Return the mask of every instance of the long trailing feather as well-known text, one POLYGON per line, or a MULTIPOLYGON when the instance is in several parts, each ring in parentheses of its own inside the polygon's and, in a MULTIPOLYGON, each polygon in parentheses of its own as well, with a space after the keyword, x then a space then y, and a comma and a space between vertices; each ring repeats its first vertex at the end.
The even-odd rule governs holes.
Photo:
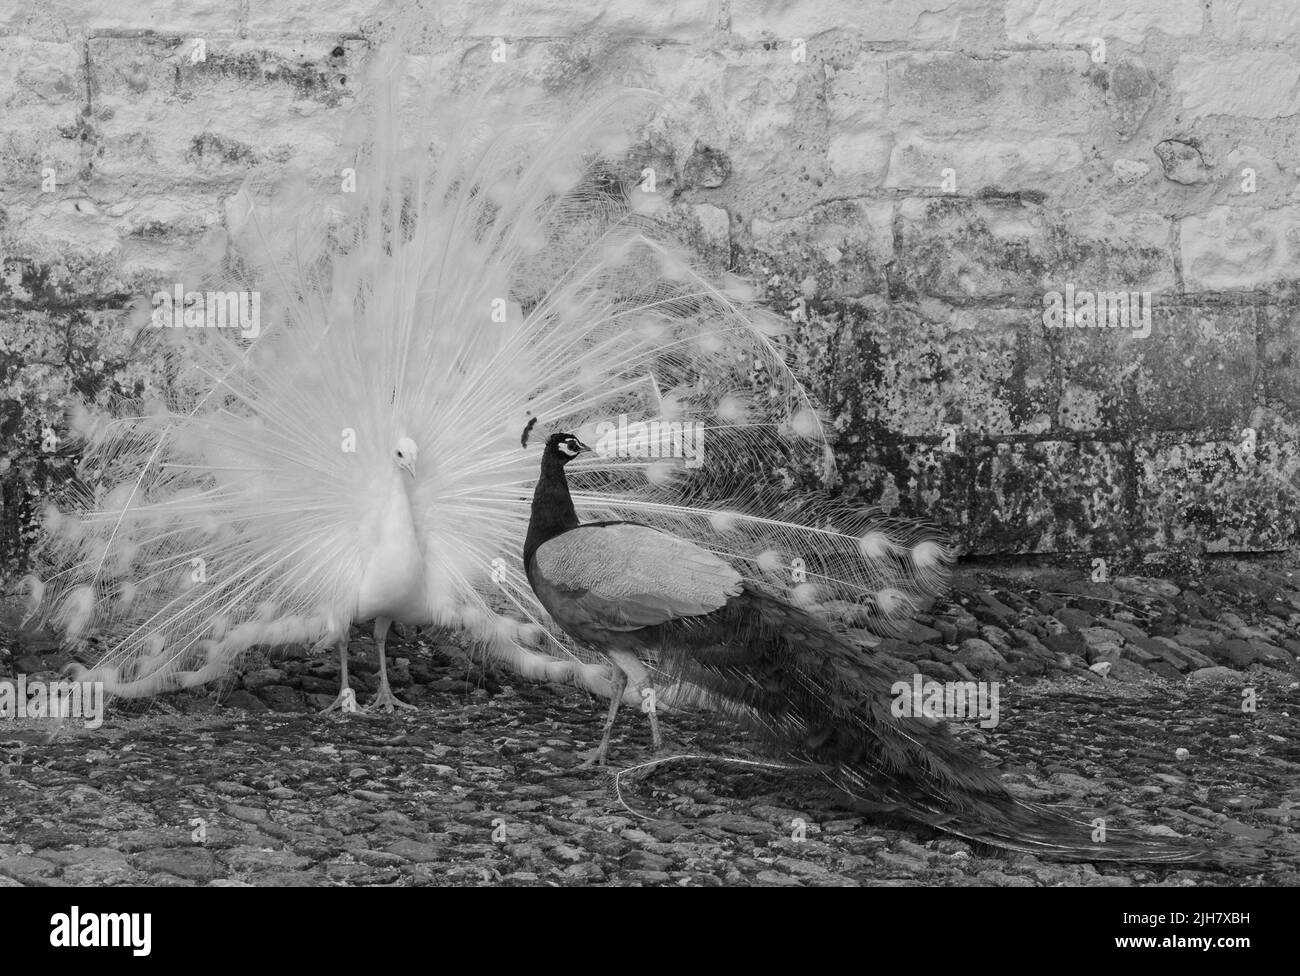
POLYGON ((232 204, 227 260, 184 289, 259 292, 262 331, 248 340, 230 329, 141 329, 138 355, 160 365, 148 403, 75 411, 71 427, 83 439, 80 480, 46 519, 47 576, 30 587, 41 612, 76 644, 96 635, 108 650, 83 678, 103 680, 111 694, 141 696, 210 682, 251 646, 335 640, 354 622, 365 559, 377 544, 371 519, 395 437, 408 434, 420 448, 420 467, 411 495, 433 624, 461 629, 490 655, 528 677, 570 681, 608 694, 605 667, 553 628, 526 584, 519 556, 537 451, 520 449, 519 432, 528 416, 593 438, 602 423, 660 421, 702 431, 703 463, 689 468, 682 458, 599 456, 570 470, 579 505, 592 517, 635 520, 666 528, 729 558, 747 578, 852 624, 886 632, 943 589, 951 555, 938 534, 914 524, 855 509, 823 492, 799 495, 790 486, 834 485, 833 461, 816 408, 787 363, 792 323, 759 307, 743 281, 705 277, 654 217, 665 201, 613 178, 635 116, 660 105, 649 93, 617 93, 554 125, 554 105, 489 94, 458 107, 409 90, 406 58, 391 50, 376 57, 369 134, 347 150, 358 192, 249 183, 232 204))
POLYGON ((1068 811, 1016 799, 1005 789, 995 770, 985 766, 939 722, 922 716, 897 717, 892 711, 894 676, 883 664, 850 644, 822 618, 754 585, 747 585, 717 610, 694 615, 679 615, 626 636, 656 651, 656 667, 753 729, 791 760, 816 767, 834 787, 847 793, 858 807, 873 813, 890 812, 985 845, 1062 860, 1164 863, 1230 863, 1240 860, 1237 852, 1110 827, 1099 833, 1096 821, 1068 811))

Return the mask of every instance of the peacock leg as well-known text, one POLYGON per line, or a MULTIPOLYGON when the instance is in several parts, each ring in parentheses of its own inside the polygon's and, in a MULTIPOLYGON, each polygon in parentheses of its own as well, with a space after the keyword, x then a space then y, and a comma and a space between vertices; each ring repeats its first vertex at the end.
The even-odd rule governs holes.
POLYGON ((657 754, 662 751, 663 745, 657 713, 654 685, 647 685, 638 690, 642 693, 643 706, 648 704, 647 711, 652 737, 652 747, 657 754), (649 694, 648 700, 645 694, 646 690, 649 694))
POLYGON ((636 654, 626 650, 614 650, 609 653, 616 666, 625 672, 641 703, 641 710, 648 716, 651 732, 653 749, 658 753, 663 747, 657 711, 657 700, 653 674, 636 654))
POLYGON ((380 684, 376 694, 366 707, 367 711, 382 708, 389 713, 393 712, 395 707, 415 710, 415 706, 401 701, 394 696, 390 688, 386 671, 386 655, 385 648, 387 634, 392 622, 390 618, 376 617, 374 633, 379 666, 380 684))
POLYGON ((589 768, 595 765, 604 765, 615 720, 629 678, 617 662, 611 661, 613 673, 611 678, 612 690, 610 705, 607 715, 600 744, 578 768, 589 768))
POLYGON ((326 714, 337 710, 344 714, 356 713, 358 709, 355 693, 349 685, 348 674, 348 635, 346 631, 338 641, 340 661, 340 691, 334 702, 319 713, 326 714))

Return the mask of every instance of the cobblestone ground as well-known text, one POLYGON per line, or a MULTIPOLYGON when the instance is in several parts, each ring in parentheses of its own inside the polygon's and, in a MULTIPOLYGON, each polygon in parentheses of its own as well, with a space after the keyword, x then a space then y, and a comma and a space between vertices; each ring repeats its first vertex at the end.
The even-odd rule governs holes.
MULTIPOLYGON (((317 716, 335 691, 335 663, 292 653, 255 662, 226 688, 115 708, 98 731, 68 727, 46 745, 44 730, 12 722, 0 729, 0 885, 310 885, 658 884, 671 885, 1292 885, 1300 883, 1300 840, 1291 823, 1300 795, 1300 694, 1293 657, 1300 596, 1287 575, 1250 568, 1198 582, 1135 580, 1116 585, 1020 578, 965 578, 951 603, 932 610, 905 639, 877 643, 875 651, 910 672, 998 678, 1002 722, 990 730, 964 726, 959 735, 982 747, 1019 795, 1064 804, 1109 821, 1233 846, 1244 863, 1227 870, 1059 864, 987 851, 899 821, 858 816, 815 777, 711 758, 668 762, 641 778, 577 768, 598 735, 604 705, 571 688, 527 683, 474 665, 454 646, 415 639, 390 645, 396 693, 419 706, 419 712, 372 718, 317 716)), ((708 713, 665 715, 675 752, 713 757, 762 758, 732 726, 708 713)), ((646 721, 629 709, 620 721, 611 757, 617 769, 650 758, 646 721)), ((6 665, 37 678, 60 659, 52 645, 24 637, 6 665)), ((358 693, 373 689, 373 655, 367 639, 354 642, 358 693)))

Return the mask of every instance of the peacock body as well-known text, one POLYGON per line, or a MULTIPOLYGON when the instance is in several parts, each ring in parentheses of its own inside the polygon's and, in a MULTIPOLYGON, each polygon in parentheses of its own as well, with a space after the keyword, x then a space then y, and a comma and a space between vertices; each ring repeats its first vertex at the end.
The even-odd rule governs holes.
MULTIPOLYGON (((1095 823, 1012 797, 995 774, 939 722, 918 715, 897 716, 891 707, 895 675, 880 662, 851 644, 819 615, 748 579, 729 561, 695 543, 652 526, 630 521, 581 522, 567 487, 565 467, 591 449, 568 432, 555 432, 547 440, 523 553, 529 581, 545 608, 566 632, 610 658, 618 688, 626 681, 650 707, 646 709, 656 749, 660 747, 655 684, 668 679, 687 682, 797 763, 818 769, 829 781, 871 812, 891 811, 957 835, 994 846, 1066 860, 1126 860, 1162 862, 1213 860, 1215 855, 1199 846, 1153 840, 1131 831, 1097 832, 1095 823)), ((613 698, 601 742, 591 762, 604 762, 619 702, 613 698)))

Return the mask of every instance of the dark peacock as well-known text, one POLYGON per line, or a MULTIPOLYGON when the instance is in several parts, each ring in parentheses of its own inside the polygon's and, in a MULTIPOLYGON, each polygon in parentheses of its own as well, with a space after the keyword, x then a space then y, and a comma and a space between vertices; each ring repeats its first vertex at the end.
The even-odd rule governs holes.
MULTIPOLYGON (((958 836, 997 847, 1067 860, 1196 861, 1211 857, 1205 850, 1111 832, 1103 844, 1093 841, 1093 825, 1011 797, 993 770, 983 766, 938 722, 924 718, 899 719, 890 712, 893 673, 839 635, 823 618, 746 580, 731 563, 705 547, 648 525, 627 521, 579 522, 564 467, 592 449, 570 433, 558 432, 547 438, 524 548, 525 571, 535 594, 557 624, 575 639, 609 657, 619 693, 629 682, 639 695, 652 694, 655 681, 681 681, 703 690, 711 705, 734 716, 796 761, 820 768, 832 783, 869 808, 891 810, 958 836)), ((604 762, 621 695, 614 695, 594 762, 604 762)), ((661 746, 656 711, 648 708, 655 747, 661 746)))

